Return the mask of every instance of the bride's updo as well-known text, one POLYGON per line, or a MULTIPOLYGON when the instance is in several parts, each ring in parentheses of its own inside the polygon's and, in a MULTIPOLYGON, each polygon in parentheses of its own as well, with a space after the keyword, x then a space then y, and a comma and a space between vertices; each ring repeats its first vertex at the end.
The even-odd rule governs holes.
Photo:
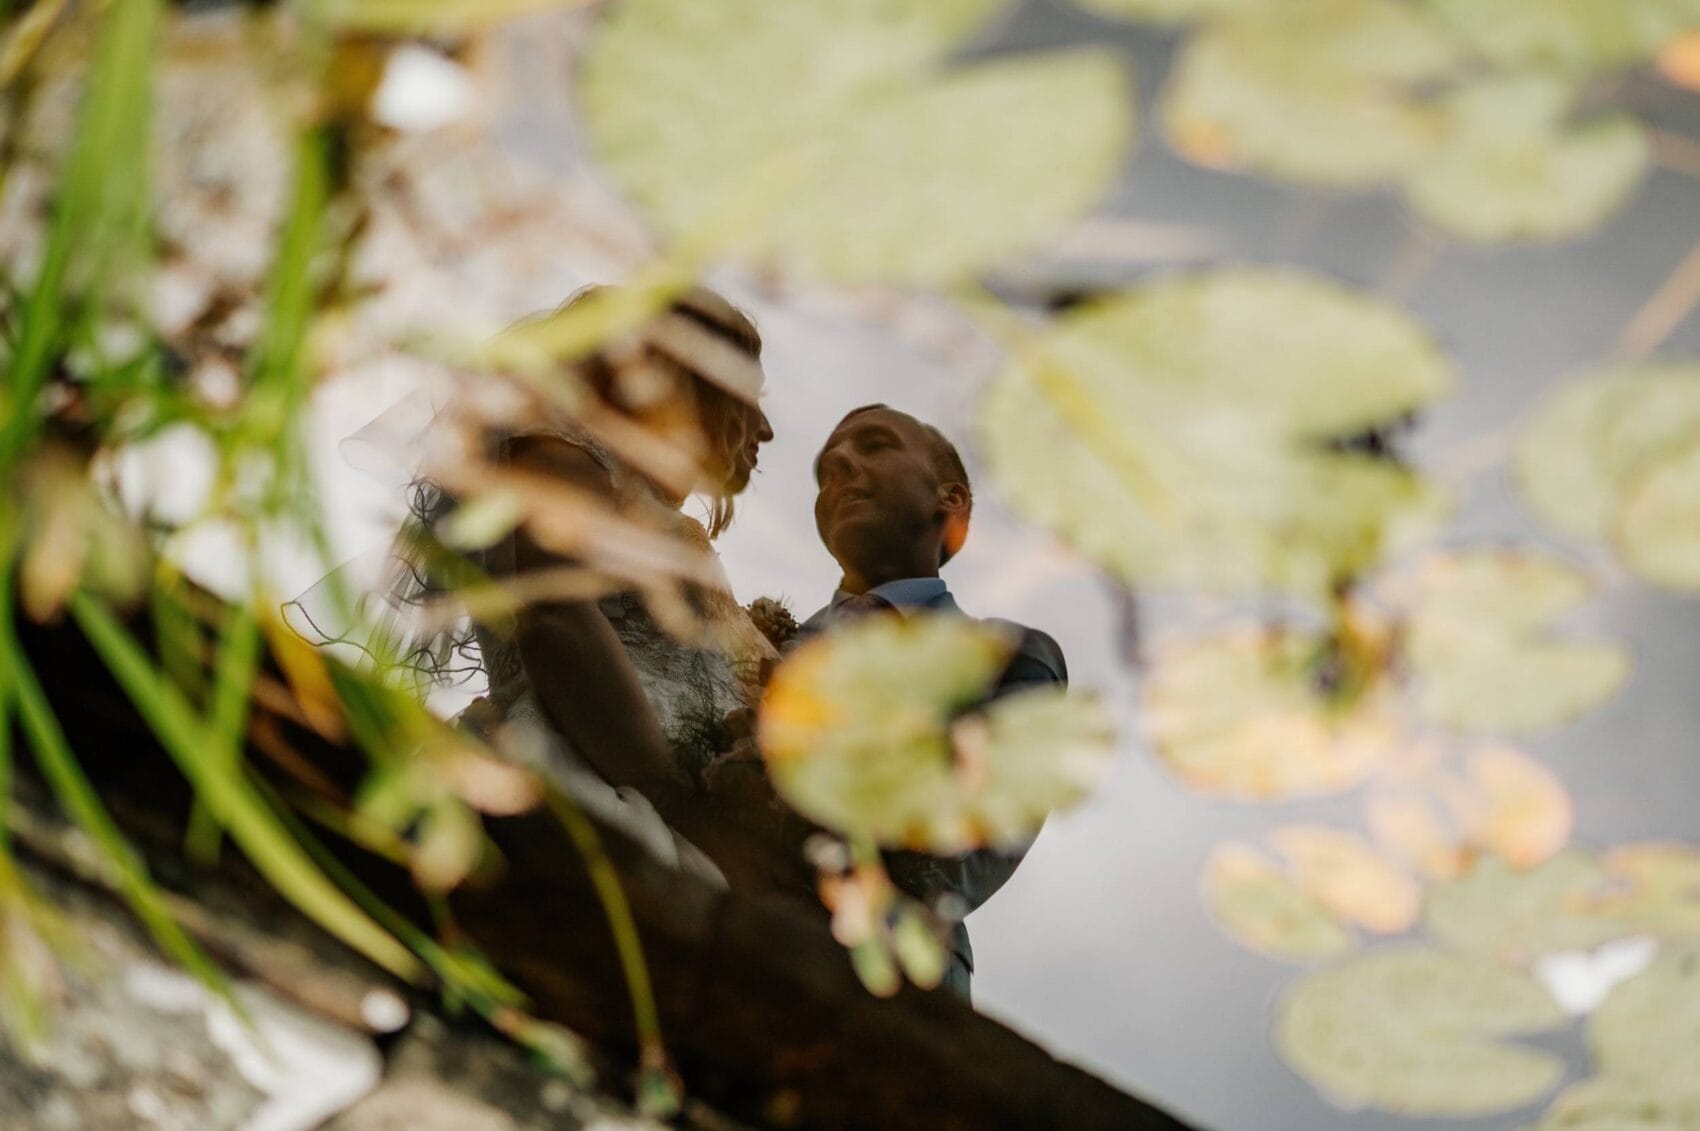
MULTIPOLYGON (((760 334, 752 321, 716 291, 696 285, 673 300, 666 310, 639 331, 611 343, 577 365, 578 375, 602 404, 684 450, 701 470, 701 480, 694 486, 712 500, 707 532, 713 537, 731 523, 734 497, 749 484, 759 445, 772 436, 758 403, 762 383, 760 334)), ((562 309, 567 309, 609 289, 594 286, 576 294, 562 309)))

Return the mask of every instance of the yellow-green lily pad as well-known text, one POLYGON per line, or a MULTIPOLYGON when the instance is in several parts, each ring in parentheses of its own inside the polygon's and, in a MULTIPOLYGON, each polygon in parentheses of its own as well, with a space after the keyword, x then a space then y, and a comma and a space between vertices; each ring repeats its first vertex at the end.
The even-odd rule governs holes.
POLYGON ((1549 954, 1591 949, 1632 932, 1611 916, 1598 913, 1596 899, 1609 878, 1597 860, 1580 849, 1567 849, 1531 869, 1519 872, 1495 856, 1482 856, 1466 874, 1432 885, 1425 894, 1424 927, 1429 937, 1443 946, 1524 967, 1549 954))
POLYGON ((1407 625, 1406 656, 1418 680, 1417 701, 1422 714, 1438 724, 1468 732, 1523 732, 1557 724, 1590 711, 1615 695, 1629 674, 1630 659, 1622 647, 1608 642, 1562 638, 1551 634, 1550 623, 1584 605, 1594 589, 1584 574, 1553 558, 1527 551, 1487 550, 1433 556, 1419 571, 1407 625))
POLYGON ((1554 1029, 1566 1024, 1567 1016, 1533 977, 1477 957, 1419 949, 1377 951, 1302 978, 1284 993, 1277 1008, 1273 1041, 1282 1059, 1333 1102, 1347 1109, 1372 1108, 1408 1116, 1455 1117, 1486 1115, 1530 1103, 1554 1087, 1563 1076, 1564 1062, 1552 1053, 1506 1043, 1499 1038, 1554 1029))
POLYGON ((1080 800, 1102 779, 1110 764, 1115 730, 1106 710, 1093 699, 1048 688, 1018 692, 963 715, 986 698, 1014 647, 1006 632, 962 618, 923 616, 908 619, 895 615, 869 617, 807 642, 781 664, 770 682, 760 713, 760 743, 775 787, 800 813, 841 834, 885 845, 949 855, 988 845, 1010 847, 1026 843, 1050 812, 1080 800))
POLYGON ((1259 173, 1305 184, 1350 188, 1368 187, 1403 177, 1417 168, 1444 136, 1445 117, 1413 93, 1420 85, 1442 77, 1455 67, 1458 57, 1449 38, 1417 9, 1385 0, 1307 0, 1223 19, 1192 37, 1174 66, 1162 109, 1165 133, 1177 152, 1198 164, 1259 173))
POLYGON ((1651 146, 1642 127, 1628 116, 1612 116, 1572 126, 1565 123, 1577 92, 1571 84, 1547 74, 1496 75, 1454 92, 1447 104, 1450 123, 1447 142, 1416 170, 1407 185, 1407 199, 1419 215, 1456 236, 1481 242, 1568 239, 1601 224, 1627 200, 1650 166, 1651 146))
POLYGON ((1246 11, 1259 11, 1278 4, 1283 0, 1073 0, 1077 7, 1101 16, 1164 25, 1176 25, 1227 16, 1246 11))
POLYGON ((1541 1120, 1524 1131, 1693 1131, 1700 1126, 1700 1078, 1685 1084, 1675 1084, 1668 1090, 1652 1094, 1643 1080, 1613 1076, 1598 1076, 1581 1082, 1565 1090, 1554 1101, 1541 1120))
POLYGON ((1339 792, 1356 785, 1399 750, 1405 738, 1392 697, 1384 686, 1372 686, 1347 703, 1333 704, 1318 686, 1316 665, 1322 641, 1306 634, 1248 628, 1238 631, 1169 645, 1153 657, 1142 700, 1144 722, 1156 755, 1187 788, 1206 794, 1261 802, 1339 792))
POLYGON ((609 9, 588 47, 578 82, 586 128, 595 154, 665 234, 831 277, 925 285, 948 281, 1034 248, 1064 224, 1088 210, 1116 179, 1133 130, 1131 94, 1119 65, 1104 51, 1068 51, 947 68, 943 62, 1003 8, 1003 0, 857 0, 828 5, 758 0, 679 5, 668 0, 632 0, 609 9))
POLYGON ((1645 970, 1614 988, 1588 1020, 1587 1035, 1596 1070, 1602 1075, 1640 1084, 1645 1097, 1681 1096, 1692 1102, 1700 1085, 1700 948, 1686 947, 1659 956, 1645 970))
POLYGON ((1426 7, 1450 27, 1478 54, 1499 66, 1531 66, 1583 72, 1637 64, 1651 57, 1664 43, 1697 23, 1700 13, 1691 0, 1426 0, 1426 7))
POLYGON ((1274 269, 1234 268, 1167 279, 1070 312, 1005 371, 982 402, 982 430, 992 471, 1009 502, 1130 584, 1234 592, 1279 590, 1321 598, 1338 579, 1360 573, 1433 529, 1445 506, 1444 492, 1391 462, 1329 448, 1329 440, 1388 424, 1446 394, 1454 380, 1450 364, 1423 328, 1397 308, 1314 276, 1274 269))
POLYGON ((1276 863, 1248 845, 1229 843, 1216 847, 1206 865, 1201 888, 1207 909, 1223 931, 1243 947, 1272 958, 1296 962, 1312 962, 1338 957, 1357 947, 1356 936, 1317 899, 1286 874, 1276 863))
POLYGON ((1639 577, 1668 589, 1700 592, 1700 442, 1658 464, 1627 491, 1615 539, 1625 562, 1639 577))

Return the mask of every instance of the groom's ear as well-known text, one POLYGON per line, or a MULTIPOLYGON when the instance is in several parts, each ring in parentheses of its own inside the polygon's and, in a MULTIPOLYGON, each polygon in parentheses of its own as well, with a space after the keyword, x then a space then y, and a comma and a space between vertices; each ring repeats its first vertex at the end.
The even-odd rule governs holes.
POLYGON ((965 483, 945 482, 939 487, 938 502, 939 512, 943 520, 942 561, 947 561, 959 551, 967 537, 972 496, 965 483))

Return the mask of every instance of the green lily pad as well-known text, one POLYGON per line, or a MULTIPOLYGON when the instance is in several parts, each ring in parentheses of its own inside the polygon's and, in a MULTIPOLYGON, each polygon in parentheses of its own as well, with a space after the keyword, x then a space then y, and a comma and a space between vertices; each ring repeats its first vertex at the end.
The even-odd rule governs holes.
POLYGON ((1449 39, 1417 10, 1385 0, 1308 0, 1218 22, 1192 38, 1176 63, 1164 101, 1163 118, 1168 141, 1186 158, 1202 165, 1260 173, 1304 184, 1353 188, 1393 181, 1413 171, 1443 137, 1444 116, 1411 95, 1413 88, 1448 74, 1458 59, 1449 39))
POLYGON ((1681 1096, 1692 1102, 1700 1085, 1700 948, 1688 947, 1658 956, 1645 970, 1614 988, 1588 1020, 1587 1035, 1596 1070, 1602 1075, 1640 1084, 1644 1097, 1681 1096))
POLYGON ((1072 51, 944 69, 942 61, 1003 8, 1003 0, 862 0, 828 6, 757 0, 681 5, 665 0, 636 0, 610 8, 586 52, 578 89, 593 151, 665 234, 750 253, 768 261, 838 278, 928 284, 948 281, 1028 250, 1092 206, 1116 178, 1133 130, 1132 99, 1119 65, 1103 51, 1072 51))
POLYGON ((1674 1086, 1674 1090, 1651 1095, 1644 1081, 1613 1076, 1603 1076, 1583 1081, 1562 1092, 1537 1124, 1525 1131, 1691 1131, 1700 1126, 1700 1081, 1674 1086))
POLYGON ((1268 957, 1295 962, 1312 962, 1338 957, 1354 949, 1358 943, 1353 932, 1339 922, 1319 900, 1304 890, 1273 861, 1249 846, 1229 843, 1217 847, 1206 864, 1202 885, 1205 905, 1222 930, 1243 947, 1268 957))
POLYGON ((1581 849, 1567 849, 1534 868, 1519 872, 1495 856, 1480 857, 1466 874, 1432 885, 1426 893, 1424 928, 1431 939, 1446 947, 1524 967, 1549 954, 1591 949, 1633 932, 1611 917, 1596 913, 1596 898, 1609 879, 1598 861, 1581 849))
POLYGON ((1700 442, 1678 455, 1666 460, 1644 476, 1628 491, 1615 537, 1625 563, 1641 578, 1670 589, 1694 592, 1700 591, 1700 442))
POLYGON ((1423 163, 1407 184, 1407 199, 1417 214, 1454 235, 1481 242, 1567 239, 1599 225, 1626 201, 1651 165, 1651 146, 1642 127, 1627 116, 1612 116, 1570 127, 1565 120, 1576 96, 1573 85, 1547 75, 1512 75, 1491 77, 1455 92, 1447 102, 1451 121, 1448 142, 1423 163))
POLYGON ((1542 518, 1564 532, 1581 537, 1604 538, 1614 529, 1623 498, 1632 484, 1664 458, 1677 453, 1700 431, 1700 365, 1667 363, 1605 369, 1568 384, 1538 408, 1520 434, 1515 453, 1517 480, 1527 500, 1542 518))
POLYGON ((1093 699, 1048 688, 1011 694, 965 716, 959 713, 984 700, 1010 655, 1011 642, 1003 632, 963 618, 885 616, 869 617, 808 642, 788 657, 773 675, 760 712, 760 745, 775 787, 798 812, 837 832, 883 845, 950 855, 989 845, 1009 847, 1026 843, 1050 812, 1078 801, 1093 789, 1110 767, 1114 727, 1105 709, 1093 699))
POLYGON ((1370 1107, 1407 1116, 1458 1117, 1492 1114, 1531 1102, 1550 1090, 1563 1077, 1564 1061, 1550 1053, 1503 1043, 1495 1038, 1554 1029, 1566 1024, 1567 1016, 1533 977, 1479 958, 1418 949, 1371 952, 1346 964, 1305 976, 1284 993, 1278 1005, 1274 1039, 1278 1053, 1297 1072, 1337 1105, 1351 1109, 1370 1107))
POLYGON ((1421 569, 1407 626, 1406 657, 1418 678, 1417 701, 1421 713, 1438 724, 1468 732, 1523 732, 1557 724, 1590 711, 1616 694, 1632 666, 1626 651, 1614 643, 1557 638, 1548 631, 1550 623, 1585 604, 1593 590, 1586 576, 1558 560, 1531 552, 1495 550, 1434 556, 1421 569))
POLYGON ((1371 687, 1346 704, 1331 704, 1318 686, 1316 667, 1321 639, 1304 634, 1252 628, 1172 645, 1154 656, 1142 701, 1143 717, 1156 755, 1185 786, 1200 793, 1262 802, 1339 792, 1356 785, 1399 750, 1405 737, 1391 696, 1383 686, 1371 687))
POLYGON ((1321 598, 1337 579, 1360 573, 1432 529, 1446 504, 1443 492, 1391 462, 1330 449, 1327 442, 1393 421, 1445 394, 1453 381, 1451 366, 1422 328, 1398 309, 1313 276, 1272 269, 1236 268, 1171 278, 1070 312, 993 384, 982 405, 982 432, 993 475, 1016 509, 1055 532, 1129 584, 1236 592, 1284 591, 1321 598))
POLYGON ((1634 65, 1651 57, 1662 45, 1696 23, 1700 16, 1691 0, 1426 0, 1427 8, 1450 27, 1479 55, 1500 66, 1535 66, 1577 71, 1588 71, 1634 65))

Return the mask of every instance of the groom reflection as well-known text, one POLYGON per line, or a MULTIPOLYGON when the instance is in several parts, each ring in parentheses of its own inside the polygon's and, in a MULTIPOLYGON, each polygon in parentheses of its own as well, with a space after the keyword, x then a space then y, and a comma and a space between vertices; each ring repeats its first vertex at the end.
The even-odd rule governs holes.
MULTIPOLYGON (((894 611, 902 616, 964 615, 938 573, 965 542, 972 509, 972 490, 958 451, 941 432, 909 415, 880 404, 852 410, 834 429, 816 460, 816 523, 821 539, 843 572, 832 601, 799 626, 797 642, 863 614, 894 611)), ((949 859, 911 852, 888 852, 887 863, 894 882, 909 895, 932 905, 953 896, 965 914, 985 902, 1010 878, 1026 851, 985 849, 949 859)), ((1020 644, 993 691, 994 698, 1027 687, 1067 683, 1066 663, 1057 642, 1043 632, 1017 625, 1020 644)), ((943 983, 967 999, 974 959, 966 926, 959 921, 954 928, 951 962, 943 983)))

